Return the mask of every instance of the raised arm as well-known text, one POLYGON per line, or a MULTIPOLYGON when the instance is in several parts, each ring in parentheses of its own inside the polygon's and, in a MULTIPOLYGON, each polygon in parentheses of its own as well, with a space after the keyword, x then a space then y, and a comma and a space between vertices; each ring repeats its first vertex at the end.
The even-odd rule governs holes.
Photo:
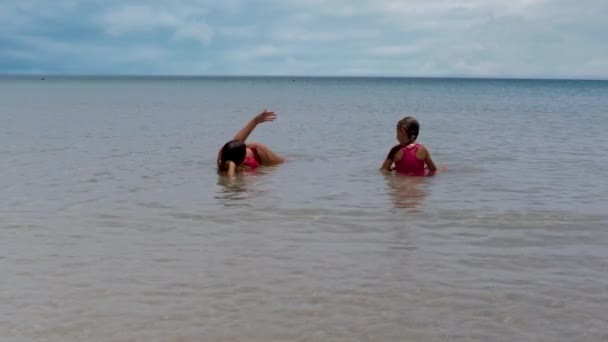
POLYGON ((253 118, 234 136, 233 140, 237 140, 245 142, 246 140, 257 125, 261 123, 275 120, 277 116, 274 112, 270 112, 266 110, 258 114, 253 118))

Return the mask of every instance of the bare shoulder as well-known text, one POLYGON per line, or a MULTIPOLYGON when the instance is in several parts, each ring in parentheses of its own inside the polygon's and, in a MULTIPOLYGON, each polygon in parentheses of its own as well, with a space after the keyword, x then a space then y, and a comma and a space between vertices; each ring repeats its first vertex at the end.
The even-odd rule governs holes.
POLYGON ((261 143, 257 142, 247 142, 246 146, 249 148, 256 148, 260 150, 267 150, 268 148, 267 146, 261 143))
POLYGON ((275 153, 267 146, 263 144, 256 142, 248 143, 248 147, 253 147, 257 148, 258 153, 261 159, 263 164, 271 165, 272 164, 278 164, 284 162, 284 157, 280 156, 275 153))
POLYGON ((425 159, 430 153, 428 149, 425 145, 421 144, 418 144, 418 149, 416 155, 418 159, 425 159))
POLYGON ((247 141, 246 146, 250 148, 255 147, 253 148, 270 149, 266 145, 259 142, 248 142, 247 141))
POLYGON ((403 158, 404 152, 402 148, 399 148, 395 153, 393 159, 394 162, 400 161, 403 158))

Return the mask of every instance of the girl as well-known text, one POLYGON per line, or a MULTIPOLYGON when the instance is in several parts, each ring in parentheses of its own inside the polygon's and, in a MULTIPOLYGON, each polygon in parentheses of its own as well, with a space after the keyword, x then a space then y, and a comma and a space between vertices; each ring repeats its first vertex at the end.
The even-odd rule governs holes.
POLYGON ((275 120, 277 116, 275 113, 265 110, 258 114, 240 131, 235 135, 233 139, 224 145, 219 151, 217 161, 218 170, 223 173, 227 173, 228 176, 232 176, 237 172, 247 169, 255 169, 261 165, 270 165, 282 163, 284 158, 277 155, 264 145, 257 143, 245 143, 245 141, 258 124, 275 120))
POLYGON ((416 143, 420 127, 419 123, 415 118, 408 116, 398 122, 396 130, 399 144, 392 148, 389 153, 381 168, 384 171, 391 171, 396 170, 398 173, 411 176, 432 176, 438 171, 432 159, 429 150, 421 144, 416 143), (427 168, 425 171, 425 163, 427 168))

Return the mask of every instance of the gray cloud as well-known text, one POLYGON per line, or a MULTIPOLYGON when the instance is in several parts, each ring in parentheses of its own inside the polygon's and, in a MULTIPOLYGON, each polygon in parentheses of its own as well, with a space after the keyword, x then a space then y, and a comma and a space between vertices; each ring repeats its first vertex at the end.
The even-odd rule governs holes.
POLYGON ((93 67, 102 72, 118 73, 134 69, 151 73, 223 73, 341 75, 452 76, 604 77, 608 77, 608 44, 604 36, 608 29, 608 2, 601 0, 377 0, 266 0, 246 1, 178 0, 170 3, 158 0, 109 0, 105 1, 83 0, 28 0, 16 1, 0 0, 0 42, 6 42, 0 54, 0 64, 9 65, 12 60, 31 63, 31 70, 55 69, 85 73, 93 67))

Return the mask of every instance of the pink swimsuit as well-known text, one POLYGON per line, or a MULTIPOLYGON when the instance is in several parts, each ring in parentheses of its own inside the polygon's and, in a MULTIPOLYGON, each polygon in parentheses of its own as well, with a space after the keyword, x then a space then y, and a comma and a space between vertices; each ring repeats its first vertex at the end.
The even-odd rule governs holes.
POLYGON ((248 156, 247 155, 243 164, 251 169, 255 169, 261 165, 261 159, 259 155, 258 150, 256 146, 250 146, 252 147, 247 147, 253 151, 254 157, 248 156))
POLYGON ((425 161, 417 158, 416 154, 420 145, 418 143, 413 145, 407 146, 402 148, 403 153, 403 157, 399 161, 395 162, 395 167, 396 171, 402 174, 413 176, 425 176, 425 161))

